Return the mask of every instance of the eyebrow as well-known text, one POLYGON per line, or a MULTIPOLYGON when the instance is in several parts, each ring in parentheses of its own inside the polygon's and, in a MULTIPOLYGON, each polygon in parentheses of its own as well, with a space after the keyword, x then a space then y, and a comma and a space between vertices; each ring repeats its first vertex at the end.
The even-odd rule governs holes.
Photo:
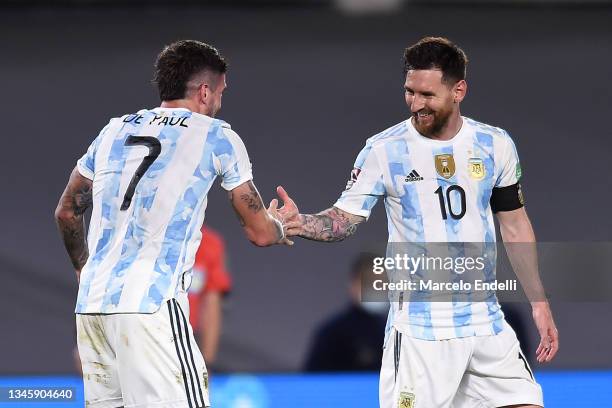
MULTIPOLYGON (((430 91, 424 91, 419 93, 425 96, 435 96, 435 93, 434 93, 430 91)), ((404 89, 407 91, 414 93, 414 90, 407 86, 404 86, 404 89)))

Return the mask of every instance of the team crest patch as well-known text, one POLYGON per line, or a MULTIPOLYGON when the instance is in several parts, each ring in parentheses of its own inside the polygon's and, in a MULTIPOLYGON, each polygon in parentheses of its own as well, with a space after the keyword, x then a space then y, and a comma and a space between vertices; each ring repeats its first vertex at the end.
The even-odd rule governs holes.
POLYGON ((440 155, 435 155, 435 165, 437 173, 443 177, 447 179, 451 178, 455 173, 455 164, 454 159, 452 154, 442 154, 440 155))
POLYGON ((471 178, 478 180, 482 180, 486 174, 486 170, 484 166, 483 160, 479 158, 470 158, 468 161, 468 171, 471 178))
POLYGON ((522 176, 522 169, 519 162, 518 164, 517 162, 516 167, 516 176, 517 180, 520 180, 522 176))
POLYGON ((414 408, 415 399, 415 395, 413 393, 405 392, 401 392, 400 395, 398 406, 398 408, 414 408))

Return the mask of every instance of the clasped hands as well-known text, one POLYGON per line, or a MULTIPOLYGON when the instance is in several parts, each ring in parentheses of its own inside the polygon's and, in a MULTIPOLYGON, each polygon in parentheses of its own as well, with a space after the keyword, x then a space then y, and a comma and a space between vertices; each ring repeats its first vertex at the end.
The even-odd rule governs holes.
POLYGON ((283 228, 284 236, 278 243, 291 246, 295 243, 287 237, 297 236, 300 234, 303 223, 303 215, 300 214, 297 206, 282 186, 278 186, 276 190, 278 196, 283 203, 282 207, 278 207, 280 201, 276 198, 272 199, 267 210, 270 216, 281 222, 283 228))

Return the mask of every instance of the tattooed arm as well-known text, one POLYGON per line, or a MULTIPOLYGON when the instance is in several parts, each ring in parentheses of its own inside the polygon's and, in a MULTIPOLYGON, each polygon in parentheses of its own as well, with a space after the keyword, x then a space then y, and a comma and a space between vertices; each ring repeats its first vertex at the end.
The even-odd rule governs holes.
POLYGON ((285 204, 279 211, 282 217, 288 236, 299 236, 306 239, 325 242, 334 242, 341 241, 350 236, 355 232, 359 223, 365 221, 364 217, 355 215, 342 210, 336 207, 332 207, 317 214, 300 214, 297 206, 282 187, 278 187, 276 191, 285 204))
POLYGON ((297 220, 298 224, 296 227, 289 229, 288 234, 290 236, 295 234, 303 238, 311 240, 327 242, 334 242, 341 241, 350 236, 356 231, 357 225, 365 220, 365 218, 348 213, 335 207, 332 207, 317 214, 300 214, 297 220))
POLYGON ((80 278, 80 272, 86 261, 89 255, 85 236, 84 213, 92 204, 92 181, 82 176, 75 167, 72 173, 55 211, 55 219, 66 249, 77 274, 77 278, 80 278))
POLYGON ((270 206, 267 210, 263 203, 260 195, 252 181, 248 181, 228 192, 230 201, 238 217, 248 239, 254 244, 258 246, 268 246, 279 243, 290 245, 293 243, 286 239, 284 233, 281 221, 276 209, 278 202, 276 199, 272 200, 270 206))

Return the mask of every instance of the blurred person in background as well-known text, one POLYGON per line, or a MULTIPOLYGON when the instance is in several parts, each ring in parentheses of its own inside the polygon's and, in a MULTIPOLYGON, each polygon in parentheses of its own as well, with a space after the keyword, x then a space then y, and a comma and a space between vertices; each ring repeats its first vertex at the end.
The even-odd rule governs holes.
POLYGON ((380 371, 381 365, 384 331, 389 305, 387 301, 367 302, 362 302, 362 275, 366 275, 372 271, 374 255, 363 253, 354 259, 350 271, 349 293, 350 299, 349 303, 344 310, 325 321, 317 330, 311 340, 311 344, 303 370, 316 372, 327 371, 380 371))
MULTIPOLYGON (((497 216, 508 257, 531 303, 532 315, 541 339, 536 354, 538 362, 550 362, 559 348, 558 332, 538 273, 535 249, 535 235, 525 209, 520 184, 522 173, 514 143, 506 131, 462 116, 459 107, 467 92, 466 71, 467 57, 461 49, 446 38, 425 37, 404 51, 405 98, 411 117, 370 138, 358 156, 345 191, 332 207, 316 214, 302 214, 283 188, 276 191, 286 204, 280 211, 288 235, 324 242, 338 242, 355 233, 359 224, 367 220, 379 198, 384 199, 388 221, 389 243, 443 243, 451 244, 478 243, 495 244, 496 237, 493 213, 497 216)), ((416 301, 402 300, 392 302, 385 338, 379 393, 381 407, 500 407, 504 406, 543 407, 543 394, 522 352, 514 331, 506 322, 494 292, 484 301, 430 301, 431 291, 416 301)), ((492 262, 483 272, 494 277, 496 264, 492 262)))
POLYGON ((202 240, 195 257, 191 283, 188 290, 188 295, 190 311, 189 318, 197 342, 203 354, 208 367, 215 362, 222 327, 222 305, 224 297, 231 291, 231 279, 226 267, 226 261, 225 244, 223 238, 219 233, 205 225, 202 229, 202 240))
POLYGON ((276 199, 267 210, 253 182, 251 165, 244 143, 225 121, 213 118, 221 108, 222 95, 226 87, 227 63, 214 47, 198 41, 183 40, 165 47, 156 59, 154 78, 162 105, 111 119, 75 166, 55 211, 56 221, 79 283, 76 311, 77 343, 82 366, 86 405, 90 407, 159 406, 180 408, 209 406, 207 371, 187 317, 189 313, 186 282, 190 281, 196 251, 200 243, 208 193, 215 179, 219 177, 248 239, 256 245, 291 244, 286 238, 276 210, 276 199), (86 241, 84 214, 91 206, 92 212, 86 241))

